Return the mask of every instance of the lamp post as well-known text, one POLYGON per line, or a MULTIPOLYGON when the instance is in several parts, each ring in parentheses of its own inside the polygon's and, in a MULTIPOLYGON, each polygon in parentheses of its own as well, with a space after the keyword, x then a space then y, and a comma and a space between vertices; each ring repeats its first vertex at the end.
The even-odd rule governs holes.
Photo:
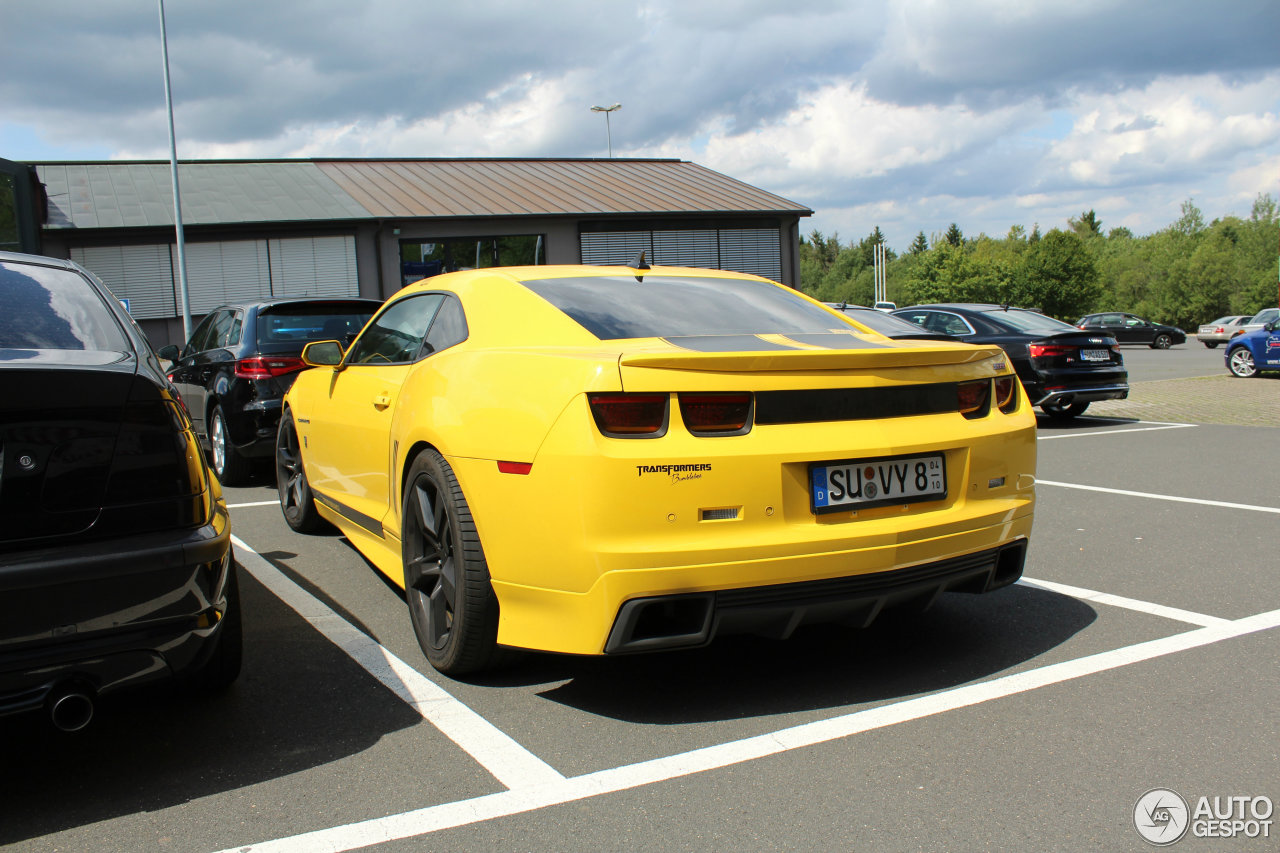
POLYGON ((590 106, 591 111, 604 113, 606 117, 606 121, 608 141, 608 147, 609 157, 612 158, 611 131, 610 118, 609 114, 621 108, 621 103, 615 103, 608 107, 598 106, 590 106))

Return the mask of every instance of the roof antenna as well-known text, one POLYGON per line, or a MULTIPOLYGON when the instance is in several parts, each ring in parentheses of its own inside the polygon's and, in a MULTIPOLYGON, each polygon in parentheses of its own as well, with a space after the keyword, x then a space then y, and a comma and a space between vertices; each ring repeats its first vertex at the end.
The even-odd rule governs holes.
MULTIPOLYGON (((651 265, 646 262, 646 253, 643 249, 634 261, 629 266, 638 271, 651 269, 651 265)), ((643 274, 638 272, 635 277, 638 282, 643 282, 643 274)))

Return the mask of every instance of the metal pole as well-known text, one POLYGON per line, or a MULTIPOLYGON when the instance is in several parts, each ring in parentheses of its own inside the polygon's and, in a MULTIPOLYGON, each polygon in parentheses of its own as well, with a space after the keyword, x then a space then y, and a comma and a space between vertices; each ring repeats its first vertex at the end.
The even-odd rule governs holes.
POLYGON ((608 149, 608 154, 609 158, 612 158, 611 133, 611 124, 610 117, 611 111, 605 111, 606 118, 608 149))
POLYGON ((161 31, 165 95, 167 111, 170 152, 171 176, 173 192, 179 279, 180 303, 183 325, 183 341, 189 340, 191 333, 190 307, 185 252, 185 245, 181 210, 173 111, 171 92, 166 29, 163 0, 158 0, 161 31))

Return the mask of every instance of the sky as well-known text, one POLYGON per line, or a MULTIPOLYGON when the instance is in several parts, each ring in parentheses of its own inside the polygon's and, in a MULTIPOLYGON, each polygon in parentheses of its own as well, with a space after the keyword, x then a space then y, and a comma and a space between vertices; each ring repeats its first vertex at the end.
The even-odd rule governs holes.
MULTIPOLYGON (((1120 226, 1145 235, 1170 225, 1191 199, 1209 220, 1229 215, 1247 217, 1260 192, 1280 198, 1280 12, 1278 0, 1053 0, 809 0, 797 5, 759 0, 545 0, 535 3, 494 0, 166 0, 165 13, 179 159, 377 157, 606 157, 645 157, 677 158, 698 163, 815 210, 800 228, 855 243, 879 227, 894 250, 904 251, 919 231, 931 239, 955 222, 966 236, 1004 236, 1012 226, 1067 227, 1068 218, 1093 209, 1105 232, 1120 226), (589 107, 622 104, 607 118, 589 107)), ((159 12, 157 0, 4 0, 0 44, 0 158, 21 161, 169 158, 159 12)))

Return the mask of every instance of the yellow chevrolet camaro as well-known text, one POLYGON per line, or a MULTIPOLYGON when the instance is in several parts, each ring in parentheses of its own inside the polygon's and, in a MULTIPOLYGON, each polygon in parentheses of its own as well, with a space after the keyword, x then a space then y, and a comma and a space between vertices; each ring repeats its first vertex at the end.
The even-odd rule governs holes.
POLYGON ((784 637, 808 621, 866 625, 887 605, 927 606, 943 591, 987 592, 1020 578, 1034 509, 1035 421, 1028 401, 1001 349, 948 342, 889 340, 787 287, 748 274, 644 265, 633 267, 542 266, 483 269, 442 275, 408 286, 391 298, 344 352, 336 341, 310 344, 302 356, 309 365, 288 392, 277 443, 278 484, 284 517, 294 530, 309 531, 331 521, 387 578, 404 587, 413 626, 427 659, 441 672, 459 674, 486 668, 501 646, 579 654, 615 654, 703 645, 719 633, 748 632, 784 637))

